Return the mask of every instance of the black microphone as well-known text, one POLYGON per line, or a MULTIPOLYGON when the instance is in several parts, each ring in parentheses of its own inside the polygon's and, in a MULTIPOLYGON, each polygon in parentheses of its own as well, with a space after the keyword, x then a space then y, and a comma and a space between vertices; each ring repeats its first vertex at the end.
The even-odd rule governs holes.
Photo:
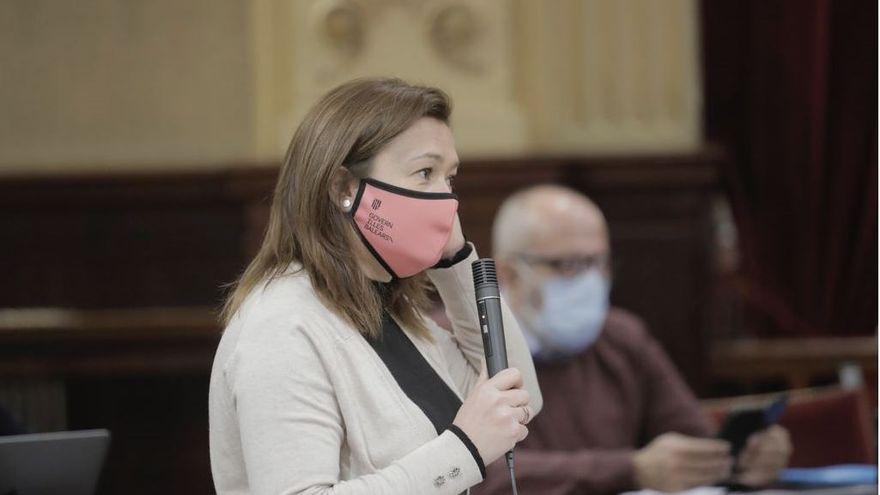
MULTIPOLYGON (((488 376, 491 377, 508 367, 508 362, 500 298, 500 294, 495 263, 492 258, 484 258, 473 262, 472 267, 476 301, 488 376)), ((506 460, 510 472, 513 494, 517 495, 517 490, 514 472, 514 459, 513 450, 506 452, 506 460)))
POLYGON ((473 262, 472 267, 479 321, 482 336, 488 374, 490 378, 508 366, 506 347, 500 300, 500 294, 494 259, 484 258, 473 262))

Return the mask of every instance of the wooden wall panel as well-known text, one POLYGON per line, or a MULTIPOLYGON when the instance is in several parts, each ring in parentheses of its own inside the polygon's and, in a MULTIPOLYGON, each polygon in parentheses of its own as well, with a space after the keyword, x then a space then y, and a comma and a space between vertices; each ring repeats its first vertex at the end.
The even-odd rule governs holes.
POLYGON ((1 180, 0 185, 0 223, 3 227, 0 272, 5 275, 5 282, 0 289, 0 307, 51 306, 86 308, 105 308, 161 306, 214 305, 220 300, 219 285, 234 276, 244 256, 240 233, 246 230, 242 201, 226 192, 229 173, 184 174, 92 175, 1 180))

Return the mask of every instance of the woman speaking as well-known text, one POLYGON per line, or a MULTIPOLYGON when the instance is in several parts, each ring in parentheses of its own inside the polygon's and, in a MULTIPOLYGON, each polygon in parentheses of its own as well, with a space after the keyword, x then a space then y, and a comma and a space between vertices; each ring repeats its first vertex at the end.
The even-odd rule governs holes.
POLYGON ((486 380, 470 263, 478 258, 473 246, 464 240, 457 213, 458 201, 451 188, 459 163, 448 121, 452 105, 439 89, 410 85, 397 79, 366 79, 349 82, 329 92, 309 111, 292 138, 274 192, 268 228, 260 250, 235 285, 222 311, 226 328, 215 355, 210 384, 210 456, 215 486, 219 494, 459 494, 483 480, 485 468, 527 435, 526 424, 541 408, 541 398, 528 348, 508 308, 502 310, 511 367, 486 380), (424 315, 432 284, 443 301, 454 331, 446 332, 424 315))

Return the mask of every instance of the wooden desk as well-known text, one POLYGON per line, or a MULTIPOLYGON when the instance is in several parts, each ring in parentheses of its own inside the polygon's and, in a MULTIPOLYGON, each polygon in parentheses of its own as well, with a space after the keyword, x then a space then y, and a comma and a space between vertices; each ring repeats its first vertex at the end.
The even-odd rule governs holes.
POLYGON ((111 310, 77 310, 54 308, 14 309, 0 310, 0 377, 21 376, 112 376, 127 375, 208 374, 221 330, 214 311, 209 308, 154 308, 111 310))
POLYGON ((71 429, 108 428, 114 437, 98 493, 167 494, 211 493, 213 489, 208 458, 208 382, 212 362, 221 329, 211 308, 189 308, 155 308, 112 310, 83 310, 53 309, 0 310, 0 397, 33 429, 71 429))
POLYGON ((856 363, 867 374, 877 374, 877 351, 878 341, 875 337, 819 338, 740 339, 716 343, 711 348, 710 369, 714 378, 749 384, 775 379, 784 379, 790 389, 807 388, 813 378, 836 374, 840 366, 845 363, 856 363))

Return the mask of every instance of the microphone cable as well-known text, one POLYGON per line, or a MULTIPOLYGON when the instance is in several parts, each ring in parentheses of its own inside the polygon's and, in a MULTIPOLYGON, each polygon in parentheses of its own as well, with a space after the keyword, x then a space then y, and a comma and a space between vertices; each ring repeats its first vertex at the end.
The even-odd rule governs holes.
POLYGON ((512 495, 518 495, 518 493, 515 475, 514 462, 514 453, 511 449, 511 451, 507 452, 505 456, 510 475, 512 491, 512 495))

